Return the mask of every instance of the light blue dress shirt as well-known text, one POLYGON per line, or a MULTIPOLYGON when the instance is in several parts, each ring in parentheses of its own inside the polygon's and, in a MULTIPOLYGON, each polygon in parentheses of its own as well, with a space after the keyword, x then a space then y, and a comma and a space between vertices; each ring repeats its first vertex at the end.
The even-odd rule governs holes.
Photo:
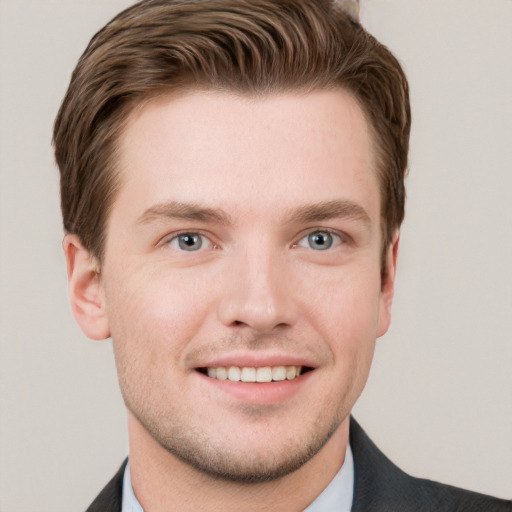
MULTIPOLYGON (((354 481, 354 467, 352 453, 348 444, 346 452, 344 463, 339 471, 329 484, 313 503, 304 510, 304 512, 350 512, 352 506, 354 481)), ((127 464, 124 474, 122 504, 122 512, 144 512, 134 493, 130 477, 129 464, 127 464)))

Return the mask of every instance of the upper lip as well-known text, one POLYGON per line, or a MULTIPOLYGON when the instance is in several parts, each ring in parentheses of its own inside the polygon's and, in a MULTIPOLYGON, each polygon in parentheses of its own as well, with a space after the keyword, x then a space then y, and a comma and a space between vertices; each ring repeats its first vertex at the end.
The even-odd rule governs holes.
POLYGON ((318 365, 308 357, 295 354, 266 354, 255 352, 245 352, 243 353, 232 353, 219 355, 200 362, 194 367, 198 368, 229 367, 234 366, 242 368, 245 367, 261 367, 292 366, 300 366, 314 368, 318 365))

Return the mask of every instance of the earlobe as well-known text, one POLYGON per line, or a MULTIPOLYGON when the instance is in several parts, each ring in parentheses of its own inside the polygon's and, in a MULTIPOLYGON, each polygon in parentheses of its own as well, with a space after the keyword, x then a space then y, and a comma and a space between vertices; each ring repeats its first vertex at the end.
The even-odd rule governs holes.
POLYGON ((64 237, 63 246, 67 265, 68 281, 68 291, 73 315, 84 333, 91 339, 100 340, 108 338, 110 335, 105 305, 105 300, 99 272, 99 265, 96 259, 83 246, 76 235, 69 234, 64 237))
POLYGON ((379 315, 377 331, 377 337, 383 336, 389 328, 391 321, 391 312, 394 295, 394 287, 398 257, 400 235, 398 231, 394 234, 392 241, 387 249, 385 271, 383 274, 381 280, 381 286, 379 310, 379 315))

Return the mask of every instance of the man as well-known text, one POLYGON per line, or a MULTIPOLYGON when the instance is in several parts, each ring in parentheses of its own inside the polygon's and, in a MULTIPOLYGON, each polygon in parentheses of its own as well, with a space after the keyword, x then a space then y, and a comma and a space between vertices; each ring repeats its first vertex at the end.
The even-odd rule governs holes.
POLYGON ((112 338, 120 385, 128 413, 130 458, 88 510, 290 510, 510 510, 511 503, 406 476, 380 453, 349 414, 367 380, 376 339, 388 330, 404 203, 410 116, 407 81, 396 59, 337 4, 324 0, 143 1, 123 12, 94 37, 75 70, 55 125, 54 142, 60 174, 70 298, 74 315, 84 332, 93 339, 112 338))

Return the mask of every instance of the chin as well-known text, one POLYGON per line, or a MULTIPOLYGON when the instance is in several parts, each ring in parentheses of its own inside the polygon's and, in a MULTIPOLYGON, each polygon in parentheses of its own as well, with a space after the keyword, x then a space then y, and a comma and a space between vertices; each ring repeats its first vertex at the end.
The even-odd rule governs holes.
POLYGON ((325 445, 336 431, 341 423, 336 417, 328 425, 323 417, 321 426, 319 420, 311 424, 308 429, 302 432, 279 429, 273 429, 268 424, 261 428, 247 427, 246 434, 235 436, 229 434, 237 429, 226 429, 222 439, 214 439, 212 435, 201 429, 194 428, 189 425, 175 425, 164 430, 136 415, 139 424, 158 447, 195 470, 214 479, 239 483, 252 484, 275 481, 298 470, 315 456, 325 445))

